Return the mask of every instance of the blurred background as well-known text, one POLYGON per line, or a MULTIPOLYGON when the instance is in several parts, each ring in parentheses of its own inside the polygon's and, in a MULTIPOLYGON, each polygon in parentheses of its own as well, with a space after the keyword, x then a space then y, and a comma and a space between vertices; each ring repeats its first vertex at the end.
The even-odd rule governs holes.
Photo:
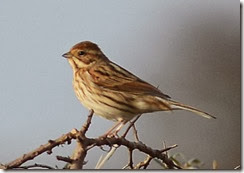
MULTIPOLYGON (((144 114, 136 124, 139 137, 144 143, 154 148, 162 148, 164 140, 166 145, 179 144, 177 148, 170 151, 169 154, 182 153, 186 159, 197 158, 205 163, 201 168, 212 168, 212 161, 216 160, 220 169, 232 169, 240 164, 241 154, 241 96, 240 23, 240 2, 236 0, 156 0, 152 1, 146 0, 103 1, 95 0, 91 1, 77 0, 67 1, 63 0, 49 1, 30 0, 12 1, 2 0, 0 8, 1 39, 0 46, 0 80, 0 163, 6 163, 37 147, 51 139, 58 137, 74 128, 80 128, 87 118, 88 110, 81 105, 75 95, 72 88, 72 71, 68 63, 61 55, 69 50, 75 44, 81 41, 88 40, 95 42, 111 60, 132 72, 144 80, 158 87, 174 99, 201 109, 216 116, 217 120, 209 120, 185 111, 178 111, 170 113, 163 112, 144 114)), ((75 145, 65 146, 54 149, 51 156, 44 154, 33 161, 62 168, 65 163, 54 160, 56 155, 69 156, 75 145)), ((95 115, 88 133, 88 137, 96 137, 102 134, 114 124, 95 115)), ((127 164, 128 153, 125 147, 121 147, 105 165, 106 169, 121 168, 127 164)), ((88 152, 86 168, 94 168, 100 156, 106 153, 98 149, 93 149, 88 152)), ((142 161, 145 157, 142 153, 136 152, 134 163, 142 161)), ((154 169, 161 169, 153 160, 149 168, 154 169)))

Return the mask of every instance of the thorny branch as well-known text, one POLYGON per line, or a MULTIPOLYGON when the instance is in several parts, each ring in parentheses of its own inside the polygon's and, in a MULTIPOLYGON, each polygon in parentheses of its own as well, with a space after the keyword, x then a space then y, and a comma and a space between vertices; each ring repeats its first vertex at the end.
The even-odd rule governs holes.
POLYGON ((87 147, 88 147, 87 143, 85 139, 86 139, 85 134, 87 131, 91 123, 92 117, 94 112, 95 111, 91 110, 87 120, 85 124, 83 125, 81 129, 78 133, 77 138, 77 144, 72 157, 70 158, 74 161, 67 166, 71 169, 82 169, 85 162, 84 160, 87 154, 87 147))
POLYGON ((38 164, 27 166, 21 166, 25 163, 30 160, 31 160, 45 152, 52 155, 52 149, 58 146, 66 143, 70 144, 73 139, 76 139, 77 145, 72 156, 70 157, 56 156, 57 160, 63 161, 68 163, 67 169, 82 169, 85 163, 85 159, 88 150, 96 146, 101 147, 106 145, 110 147, 117 146, 124 146, 128 148, 129 154, 129 161, 128 166, 132 169, 139 169, 142 167, 146 168, 149 164, 149 163, 153 158, 157 158, 167 165, 168 168, 173 169, 181 168, 173 163, 174 162, 166 156, 165 152, 173 148, 177 147, 177 145, 172 146, 164 149, 163 150, 153 149, 140 142, 139 141, 135 127, 135 123, 140 116, 136 117, 131 123, 124 134, 120 137, 90 138, 86 137, 85 135, 91 123, 92 117, 94 112, 92 110, 88 116, 87 120, 80 130, 74 129, 58 138, 53 140, 49 140, 46 144, 42 145, 34 150, 4 165, 0 165, 0 169, 16 169, 20 168, 25 169, 36 167, 40 167, 50 169, 55 169, 45 165, 38 164), (132 155, 134 150, 138 150, 143 153, 147 154, 147 158, 142 162, 133 167, 133 162, 132 155), (134 133, 136 139, 135 142, 130 141, 125 138, 127 134, 131 127, 133 127, 134 133))
POLYGON ((131 122, 130 123, 130 124, 123 135, 121 136, 124 138, 125 138, 132 126, 133 128, 134 126, 135 122, 140 118, 141 114, 139 115, 131 122))
POLYGON ((129 160, 127 165, 122 168, 122 169, 126 169, 128 166, 130 169, 134 169, 133 164, 133 149, 132 151, 129 147, 128 149, 129 153, 129 160))
POLYGON ((148 166, 150 162, 153 158, 149 155, 147 155, 146 159, 143 161, 137 164, 134 168, 135 169, 139 169, 143 167, 143 169, 146 169, 148 166))
POLYGON ((135 140, 137 142, 139 142, 139 139, 138 134, 134 123, 132 127, 133 127, 133 128, 135 140))
POLYGON ((49 154, 51 154, 53 148, 62 144, 65 144, 67 141, 67 144, 70 144, 72 139, 75 139, 76 137, 76 132, 77 131, 73 130, 72 131, 68 133, 63 135, 55 140, 49 140, 47 144, 42 145, 36 149, 30 152, 25 154, 13 161, 3 166, 7 169, 17 168, 21 165, 27 161, 34 159, 37 156, 45 152, 46 152, 49 154))
POLYGON ((36 164, 36 163, 33 165, 23 166, 17 167, 20 169, 24 169, 37 168, 37 167, 47 169, 56 169, 50 166, 41 164, 36 164))
POLYGON ((68 157, 58 156, 56 156, 56 159, 62 161, 66 162, 67 163, 72 163, 73 161, 74 160, 68 157))

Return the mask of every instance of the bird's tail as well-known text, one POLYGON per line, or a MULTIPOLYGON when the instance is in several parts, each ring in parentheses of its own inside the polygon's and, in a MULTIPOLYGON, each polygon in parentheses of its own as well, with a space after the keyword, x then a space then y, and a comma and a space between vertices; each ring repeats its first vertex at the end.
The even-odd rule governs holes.
POLYGON ((172 110, 185 110, 190 111, 204 117, 209 119, 213 118, 216 119, 216 117, 205 112, 197 109, 193 107, 174 101, 170 100, 167 100, 167 103, 168 101, 172 110))

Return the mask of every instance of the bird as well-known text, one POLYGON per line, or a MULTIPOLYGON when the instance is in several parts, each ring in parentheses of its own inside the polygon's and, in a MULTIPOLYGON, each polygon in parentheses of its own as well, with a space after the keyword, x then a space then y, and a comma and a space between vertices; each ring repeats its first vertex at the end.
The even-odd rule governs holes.
POLYGON ((169 96, 161 91, 156 87, 141 79, 132 73, 122 67, 111 61, 109 59, 101 50, 98 45, 90 41, 83 41, 76 44, 66 53, 61 56, 65 57, 68 61, 73 71, 73 86, 76 96, 84 107, 94 111, 95 115, 97 115, 110 120, 117 121, 117 122, 104 136, 112 136, 118 132, 126 123, 141 114, 160 111, 186 110, 209 119, 215 119, 216 117, 191 106, 175 101, 169 96))

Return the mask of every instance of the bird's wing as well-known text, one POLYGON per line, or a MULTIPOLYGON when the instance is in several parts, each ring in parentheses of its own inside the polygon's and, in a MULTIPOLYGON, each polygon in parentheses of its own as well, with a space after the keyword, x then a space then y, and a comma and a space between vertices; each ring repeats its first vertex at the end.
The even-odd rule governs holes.
POLYGON ((168 95, 164 94, 158 89, 150 84, 142 80, 136 76, 129 72, 123 68, 111 62, 108 64, 97 66, 95 67, 97 68, 91 68, 89 71, 90 76, 90 80, 98 86, 104 89, 107 89, 115 91, 119 91, 137 94, 147 94, 161 97, 162 98, 170 98, 168 95))

